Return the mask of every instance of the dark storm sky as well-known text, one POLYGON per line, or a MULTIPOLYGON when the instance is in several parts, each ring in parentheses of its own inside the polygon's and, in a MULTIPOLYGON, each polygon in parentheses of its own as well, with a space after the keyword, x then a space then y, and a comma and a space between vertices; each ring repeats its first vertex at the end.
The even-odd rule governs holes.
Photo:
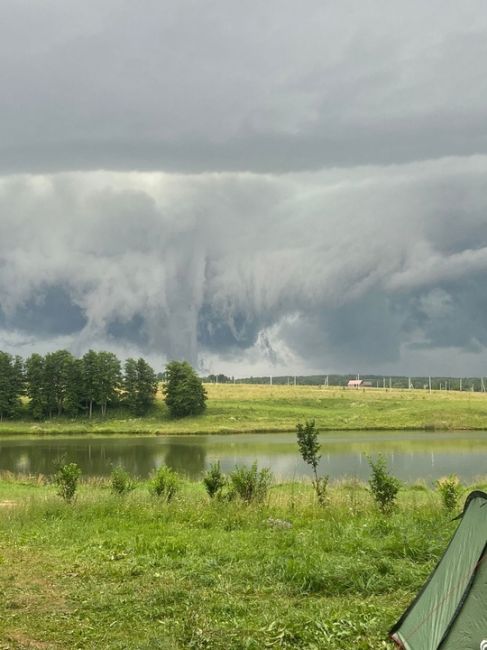
POLYGON ((233 374, 357 370, 383 372, 480 374, 487 360, 487 10, 484 2, 366 2, 219 0, 40 2, 3 0, 0 13, 0 348, 22 354, 65 346, 79 353, 91 346, 111 348, 122 355, 143 353, 161 364, 168 357, 187 357, 206 369, 233 374))

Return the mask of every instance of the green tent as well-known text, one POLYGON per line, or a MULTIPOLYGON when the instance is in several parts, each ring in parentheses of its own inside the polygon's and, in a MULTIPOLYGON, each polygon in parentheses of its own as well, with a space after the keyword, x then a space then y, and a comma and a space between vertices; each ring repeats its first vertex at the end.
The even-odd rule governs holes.
POLYGON ((460 523, 442 558, 419 594, 390 632, 391 637, 399 647, 408 650, 487 650, 487 493, 475 491, 467 497, 460 523))

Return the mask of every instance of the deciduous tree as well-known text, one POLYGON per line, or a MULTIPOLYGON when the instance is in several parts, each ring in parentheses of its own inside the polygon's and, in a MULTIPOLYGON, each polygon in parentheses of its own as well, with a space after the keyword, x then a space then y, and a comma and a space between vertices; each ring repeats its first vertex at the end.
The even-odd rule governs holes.
POLYGON ((201 380, 195 372, 189 363, 185 362, 172 361, 166 365, 166 383, 163 389, 166 404, 172 417, 182 417, 201 414, 205 410, 207 395, 201 380))

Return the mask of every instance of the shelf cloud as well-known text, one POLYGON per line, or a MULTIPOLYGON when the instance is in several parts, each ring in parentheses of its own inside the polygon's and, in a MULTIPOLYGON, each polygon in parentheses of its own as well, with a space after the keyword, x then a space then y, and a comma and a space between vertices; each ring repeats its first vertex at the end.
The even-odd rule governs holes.
POLYGON ((81 172, 50 175, 8 176, 0 185, 1 327, 36 337, 68 337, 71 346, 87 347, 93 341, 134 347, 154 356, 197 358, 214 355, 240 361, 265 340, 261 352, 279 366, 279 348, 310 367, 359 363, 372 366, 399 362, 405 347, 429 349, 454 347, 465 351, 482 350, 487 343, 485 293, 487 270, 486 185, 487 157, 478 156, 387 167, 364 167, 281 176, 238 173, 183 175, 161 173, 81 172))

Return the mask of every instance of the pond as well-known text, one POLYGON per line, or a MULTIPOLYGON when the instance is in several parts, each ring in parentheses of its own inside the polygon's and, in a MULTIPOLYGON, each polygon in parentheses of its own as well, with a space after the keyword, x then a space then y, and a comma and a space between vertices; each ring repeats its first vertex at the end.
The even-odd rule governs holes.
MULTIPOLYGON (((261 467, 270 467, 276 477, 280 479, 299 478, 310 473, 308 468, 299 457, 295 433, 277 433, 198 436, 120 437, 0 438, 0 470, 37 474, 52 474, 54 461, 63 456, 70 462, 77 462, 86 476, 107 475, 118 464, 141 478, 148 476, 153 469, 164 463, 192 479, 198 479, 212 462, 219 460, 224 471, 229 471, 237 464, 250 464, 256 460, 261 467)), ((321 435, 321 471, 332 478, 355 477, 365 480, 369 474, 367 456, 384 455, 392 472, 402 480, 411 481, 422 479, 429 482, 441 476, 456 473, 465 481, 473 482, 477 477, 487 475, 487 432, 368 432, 328 432, 321 435)))

